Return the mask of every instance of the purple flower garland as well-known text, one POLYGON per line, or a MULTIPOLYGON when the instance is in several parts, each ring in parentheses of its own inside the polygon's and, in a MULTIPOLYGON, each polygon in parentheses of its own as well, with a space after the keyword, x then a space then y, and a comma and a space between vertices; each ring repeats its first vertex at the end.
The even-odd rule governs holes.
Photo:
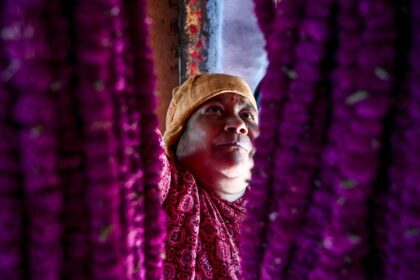
POLYGON ((420 198, 420 179, 418 170, 420 169, 420 146, 418 142, 420 129, 420 116, 419 112, 420 96, 420 84, 419 80, 420 68, 417 57, 420 53, 420 32, 418 26, 420 19, 420 6, 418 1, 411 1, 411 6, 409 6, 404 16, 410 16, 410 44, 407 74, 403 83, 403 87, 398 98, 397 110, 395 120, 395 131, 391 140, 393 148, 393 161, 389 171, 390 177, 389 193, 387 195, 387 206, 384 224, 378 224, 378 229, 385 237, 384 255, 385 267, 384 279, 414 279, 418 277, 419 272, 417 264, 420 256, 420 236, 418 199, 420 198))
MULTIPOLYGON (((277 195, 273 200, 279 200, 279 205, 273 207, 269 217, 271 222, 268 231, 268 243, 274 246, 267 246, 265 253, 265 260, 262 266, 262 278, 270 279, 275 276, 281 275, 289 256, 296 234, 299 230, 300 224, 308 199, 308 195, 311 191, 309 185, 316 167, 322 138, 317 140, 308 135, 314 134, 323 136, 322 132, 325 121, 325 90, 317 83, 321 76, 321 61, 326 54, 329 32, 324 28, 328 27, 328 19, 333 1, 326 1, 319 5, 309 0, 307 12, 307 18, 299 25, 299 20, 293 17, 293 11, 298 16, 303 16, 303 9, 299 10, 292 6, 285 8, 280 3, 278 19, 280 30, 285 30, 289 36, 294 33, 292 27, 298 27, 300 31, 295 31, 300 41, 296 46, 296 61, 293 67, 293 57, 282 51, 278 54, 288 62, 277 66, 291 80, 290 89, 286 90, 289 97, 283 109, 284 114, 280 120, 279 129, 280 141, 276 154, 274 184, 278 186, 277 195), (314 102, 322 109, 313 115, 307 110, 313 107, 314 102)), ((281 38, 278 42, 285 42, 281 38)))
POLYGON ((27 1, 20 3, 9 1, 4 4, 4 25, 2 31, 4 42, 5 53, 9 62, 16 65, 16 69, 8 78, 7 85, 17 94, 13 106, 12 117, 18 128, 20 162, 19 173, 23 176, 21 194, 21 200, 24 216, 21 249, 25 246, 25 258, 22 264, 23 277, 30 275, 31 279, 59 279, 61 271, 61 259, 62 253, 61 242, 62 224, 60 220, 62 208, 62 192, 60 185, 57 162, 57 143, 55 136, 57 125, 54 105, 56 98, 50 90, 54 69, 47 64, 54 59, 49 52, 49 40, 41 14, 45 12, 45 1, 27 1))
POLYGON ((160 157, 162 151, 154 132, 157 126, 155 113, 154 78, 147 38, 147 23, 137 18, 145 18, 145 1, 135 3, 116 0, 93 0, 74 3, 35 1, 7 1, 1 5, 1 37, 0 52, 2 71, 0 86, 0 150, 3 156, 0 161, 1 205, 0 222, 4 229, 0 235, 0 278, 15 279, 60 279, 64 277, 70 279, 161 279, 165 219, 159 199, 160 157))
POLYGON ((272 0, 261 0, 259 1, 254 1, 255 6, 254 11, 257 16, 257 19, 260 27, 266 38, 267 38, 271 35, 272 31, 272 26, 275 19, 275 2, 272 0))
POLYGON ((161 207, 158 185, 160 178, 160 174, 162 167, 159 158, 163 152, 162 148, 156 135, 155 131, 158 126, 158 121, 155 111, 157 106, 156 102, 156 98, 153 94, 155 86, 155 77, 152 62, 152 55, 148 39, 148 30, 151 18, 146 17, 146 1, 140 1, 131 5, 127 5, 128 9, 132 13, 128 13, 130 21, 132 45, 135 46, 134 57, 134 87, 137 93, 136 105, 142 108, 142 114, 140 123, 142 128, 141 135, 142 142, 140 146, 142 155, 142 165, 144 169, 144 189, 145 211, 144 215, 145 241, 145 253, 147 257, 145 262, 146 274, 146 279, 161 279, 163 276, 163 260, 164 242, 166 231, 166 217, 161 207), (138 15, 146 20, 138 21, 138 15))
MULTIPOLYGON (((267 40, 268 56, 270 63, 266 76, 263 81, 261 89, 264 94, 261 101, 262 108, 261 112, 260 135, 256 142, 255 167, 251 184, 252 188, 247 196, 248 204, 248 214, 244 220, 242 232, 241 251, 243 275, 245 279, 257 279, 261 276, 259 269, 264 259, 264 251, 267 246, 266 239, 267 226, 275 217, 269 215, 270 208, 275 210, 277 205, 270 205, 270 202, 276 203, 275 199, 270 201, 269 197, 273 195, 277 196, 281 186, 273 182, 274 171, 272 167, 274 160, 272 154, 278 138, 277 124, 278 113, 282 111, 290 82, 296 74, 294 70, 289 68, 294 58, 294 48, 296 40, 297 28, 305 1, 281 1, 277 9, 277 14, 285 16, 278 16, 273 24, 274 34, 267 40)), ((256 8, 266 2, 256 2, 256 8)), ((267 277, 272 273, 268 270, 267 277)), ((282 248, 272 248, 276 250, 282 248)))
MULTIPOLYGON (((162 259, 164 232, 164 216, 160 206, 158 188, 161 149, 153 133, 156 126, 153 70, 146 40, 147 24, 137 18, 145 18, 145 2, 121 2, 117 0, 79 1, 72 20, 60 14, 65 9, 59 1, 7 1, 1 5, 1 30, 0 139, 0 225, 0 276, 9 279, 59 279, 63 277, 71 279, 111 278, 116 279, 162 279, 162 259), (76 71, 72 77, 71 49, 76 44, 76 71), (72 42, 68 31, 74 20, 76 41, 72 42)), ((335 53, 337 62, 332 77, 332 117, 326 147, 322 147, 328 101, 324 63, 328 56, 328 40, 333 28, 330 17, 334 1, 281 1, 275 12, 271 1, 256 1, 256 12, 268 42, 270 66, 262 86, 261 136, 257 140, 256 166, 248 198, 248 214, 243 227, 242 266, 245 279, 307 279, 366 279, 368 275, 363 259, 374 245, 385 255, 382 259, 386 279, 414 279, 418 276, 417 262, 419 257, 420 233, 418 219, 419 179, 419 87, 419 5, 413 0, 411 10, 412 32, 409 68, 405 95, 400 96, 392 141, 393 155, 388 193, 378 198, 386 202, 386 212, 375 211, 385 219, 374 222, 376 232, 368 232, 369 201, 373 198, 383 141, 384 121, 391 104, 390 92, 394 83, 395 36, 394 6, 383 0, 337 1, 338 48, 335 53), (373 235, 380 237, 376 244, 367 244, 373 235), (322 151, 323 159, 319 167, 319 156, 322 151)))
POLYGON ((74 89, 72 83, 73 67, 71 59, 71 44, 69 14, 64 14, 65 6, 59 1, 49 1, 45 8, 45 18, 48 23, 44 24, 48 33, 50 52, 52 58, 51 62, 55 65, 53 77, 49 89, 56 99, 55 104, 57 125, 56 137, 57 141, 57 162, 59 170, 60 184, 63 194, 63 210, 61 215, 63 228, 61 239, 62 245, 61 276, 70 279, 90 279, 89 268, 89 218, 87 214, 88 202, 85 198, 87 186, 84 170, 83 153, 83 131, 79 125, 80 119, 80 112, 76 104, 77 99, 73 93, 74 89))
MULTIPOLYGON (((124 186, 121 191, 123 202, 122 206, 123 212, 123 232, 127 237, 125 245, 114 243, 118 246, 123 246, 127 258, 125 262, 126 276, 130 279, 156 279, 162 277, 162 259, 164 232, 164 216, 160 207, 159 194, 157 185, 160 178, 160 162, 158 158, 162 151, 154 134, 154 130, 157 126, 157 119, 154 113, 155 105, 155 98, 152 94, 154 87, 154 79, 149 50, 145 39, 147 32, 145 22, 139 21, 137 17, 144 18, 145 12, 145 2, 134 3, 130 2, 109 1, 108 5, 98 14, 111 17, 111 29, 103 29, 104 37, 96 39, 99 45, 111 46, 110 41, 114 41, 114 48, 109 54, 104 49, 101 56, 93 57, 95 65, 103 63, 103 70, 98 72, 103 74, 105 78, 95 81, 94 87, 103 91, 106 87, 106 77, 113 86, 113 100, 103 97, 104 105, 110 103, 109 108, 104 110, 105 114, 113 125, 108 129, 118 130, 114 125, 119 123, 119 139, 123 140, 118 145, 124 149, 119 151, 118 157, 122 162, 122 168, 118 170, 120 181, 124 186), (115 61, 115 69, 108 73, 106 65, 108 55, 115 61), (107 34, 107 30, 113 30, 113 34, 107 34), (114 100, 116 107, 110 107, 114 100), (122 18, 129 18, 125 22, 122 18)), ((106 229, 111 228, 111 224, 102 229, 102 234, 106 229)), ((91 52, 96 54, 101 53, 96 50, 91 52)), ((86 9, 81 5, 82 12, 86 9)), ((85 21, 89 20, 86 13, 85 21)), ((101 3, 91 3, 97 6, 101 3)), ((100 122, 106 124, 105 120, 100 122)))
POLYGON ((18 175, 20 171, 16 130, 10 125, 9 110, 11 103, 11 92, 2 84, 0 90, 0 155, 0 168, 2 171, 0 175, 0 225, 2 226, 0 232, 0 274, 6 279, 22 279, 23 275, 22 267, 24 261, 24 257, 22 253, 21 246, 24 237, 23 234, 24 231, 22 221, 24 214, 22 210, 20 198, 21 191, 20 186, 20 181, 18 175))
MULTIPOLYGON (((21 206, 21 189, 19 177, 20 172, 19 141, 17 130, 11 118, 11 110, 13 102, 13 92, 9 86, 10 80, 18 69, 20 65, 19 61, 9 59, 6 44, 0 44, 0 67, 1 71, 0 82, 0 167, 0 228, 0 275, 6 279, 22 279, 24 274, 22 270, 24 259, 22 248, 24 230, 22 221, 24 216, 23 210, 21 206)), ((2 36, 3 40, 15 40, 16 32, 4 33, 8 30, 12 31, 15 29, 6 29, 10 26, 10 21, 5 16, 9 9, 5 2, 0 8, 0 13, 2 36)))
POLYGON ((271 212, 272 219, 268 231, 267 243, 274 246, 267 246, 265 253, 265 260, 262 266, 263 274, 262 278, 272 279, 276 275, 282 275, 292 253, 292 248, 296 242, 296 236, 301 228, 301 224, 312 188, 312 179, 318 166, 319 156, 325 128, 326 110, 326 95, 324 75, 322 68, 327 52, 327 47, 331 33, 328 29, 328 22, 334 1, 317 2, 307 1, 303 19, 297 31, 298 41, 295 46, 295 60, 292 66, 283 66, 282 68, 288 67, 289 75, 291 80, 286 103, 283 108, 281 120, 278 126, 279 132, 279 144, 276 151, 274 182, 280 186, 279 192, 276 198, 278 204, 271 212), (330 11, 329 13, 319 14, 315 7, 330 11), (269 274, 263 275, 270 270, 269 274), (317 110, 316 114, 312 110, 317 110))
POLYGON ((127 204, 129 208, 126 212, 129 225, 128 234, 129 238, 128 243, 133 259, 133 265, 128 264, 128 274, 135 279, 161 279, 163 274, 162 269, 163 265, 162 261, 163 243, 165 231, 165 217, 160 207, 158 185, 161 167, 158 158, 163 152, 154 133, 157 123, 157 119, 154 112, 156 105, 154 96, 150 94, 154 89, 154 78, 150 51, 145 40, 147 33, 147 23, 138 21, 138 15, 145 19, 145 3, 125 3, 121 8, 121 12, 127 20, 125 25, 122 20, 117 21, 119 37, 115 50, 117 65, 116 82, 117 99, 120 106, 122 136, 125 142, 123 172, 128 172, 129 177, 125 183, 127 204), (124 50, 131 54, 139 54, 123 56, 124 50), (123 75, 127 76, 125 82, 123 75), (138 108, 142 109, 138 113, 138 108))
POLYGON ((143 242, 144 238, 144 206, 143 171, 140 165, 139 143, 140 139, 139 125, 141 116, 140 112, 136 112, 135 97, 132 84, 133 78, 133 72, 130 66, 132 63, 132 57, 128 54, 130 50, 127 38, 127 27, 126 12, 122 4, 117 1, 112 9, 113 35, 113 55, 112 60, 115 64, 114 75, 114 99, 117 106, 116 113, 118 117, 119 126, 119 135, 123 149, 120 150, 121 174, 120 179, 123 203, 122 212, 123 216, 124 234, 127 238, 126 242, 125 251, 126 258, 125 262, 126 274, 128 279, 145 279, 145 274, 144 259, 145 259, 143 242))
POLYGON ((393 85, 393 73, 395 61, 395 49, 396 29, 394 21, 395 8, 385 1, 360 1, 355 10, 345 10, 350 6, 342 1, 339 6, 343 12, 339 17, 341 35, 340 44, 337 55, 339 64, 335 73, 333 83, 333 122, 331 126, 330 141, 328 164, 336 166, 333 182, 334 193, 332 207, 332 215, 330 223, 324 230, 323 237, 323 245, 320 251, 319 262, 310 277, 314 279, 334 279, 338 277, 350 277, 354 279, 363 279, 367 277, 362 258, 366 256, 368 251, 368 229, 367 224, 369 201, 372 197, 376 182, 382 144, 383 123, 389 109, 391 100, 390 96, 393 85), (347 44, 346 35, 357 31, 361 34, 352 51, 347 44), (350 22, 355 19, 359 18, 359 24, 350 22), (347 138, 343 140, 343 133, 347 134, 347 138), (354 59, 351 63, 352 52, 354 59), (347 16, 346 11, 352 13, 347 16))
MULTIPOLYGON (((289 122, 294 127, 301 127, 300 135, 295 142, 292 147, 286 147, 285 152, 290 150, 296 151, 291 162, 280 159, 281 164, 278 169, 284 171, 285 187, 285 193, 279 203, 288 206, 289 210, 283 218, 293 222, 286 223, 287 227, 293 227, 289 241, 289 251, 282 257, 287 266, 283 265, 283 278, 299 279, 304 275, 308 275, 317 257, 316 253, 319 241, 320 229, 326 224, 329 214, 322 206, 329 199, 325 183, 319 175, 321 158, 321 152, 323 148, 327 126, 328 107, 329 95, 328 97, 329 84, 327 72, 331 58, 329 53, 331 48, 333 31, 332 25, 336 1, 307 1, 305 14, 305 18, 300 29, 300 41, 296 47, 298 76, 291 90, 289 103, 293 103, 297 100, 304 104, 301 111, 284 112, 292 118, 304 118, 301 124, 289 122), (321 193, 315 197, 316 192, 321 193)), ((291 140, 289 134, 283 134, 284 142, 291 140)))
POLYGON ((109 62, 112 56, 111 39, 112 25, 110 24, 111 12, 115 4, 114 0, 102 1, 80 1, 75 10, 77 45, 77 69, 78 85, 77 92, 84 129, 84 155, 86 163, 87 191, 88 208, 90 219, 89 231, 90 251, 90 268, 91 277, 98 279, 110 278, 115 279, 123 279, 125 275, 124 266, 124 257, 122 253, 124 246, 122 236, 123 232, 119 210, 121 206, 118 162, 117 153, 120 144, 115 131, 117 124, 115 120, 115 110, 112 98, 112 75, 109 62))
MULTIPOLYGON (((262 87, 261 134, 256 143, 255 167, 251 184, 253 188, 248 196, 248 213, 245 219, 242 236, 242 258, 243 274, 246 279, 272 279, 276 277, 283 279, 336 279, 340 278, 363 279, 367 278, 367 269, 363 260, 369 251, 368 238, 372 238, 368 225, 369 208, 376 184, 384 131, 384 119, 388 114, 391 103, 391 91, 394 85, 395 43, 397 32, 395 22, 395 7, 390 2, 377 0, 349 1, 306 1, 305 9, 296 2, 280 1, 267 47, 270 64, 262 87), (331 78, 332 101, 328 102, 328 73, 325 68, 326 59, 333 54, 336 59, 331 78), (338 30, 338 47, 336 52, 328 47, 328 40, 337 24, 338 30), (326 132, 325 123, 328 103, 333 111, 327 139, 323 139, 326 132), (301 37, 291 40, 297 29, 301 37), (318 160, 322 151, 323 161, 318 160), (288 79, 282 78, 281 71, 288 79)), ((267 23, 258 9, 268 4, 263 1, 255 1, 257 14, 262 29, 267 30, 267 23)))

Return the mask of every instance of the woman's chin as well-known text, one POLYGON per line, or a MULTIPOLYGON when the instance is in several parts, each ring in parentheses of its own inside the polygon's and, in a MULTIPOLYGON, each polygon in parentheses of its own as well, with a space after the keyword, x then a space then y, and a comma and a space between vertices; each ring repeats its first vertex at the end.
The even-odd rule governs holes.
POLYGON ((250 171, 252 167, 252 163, 248 158, 237 156, 239 157, 225 158, 223 162, 219 163, 218 166, 219 171, 227 177, 229 178, 233 178, 241 176, 244 176, 249 177, 251 172, 250 171))

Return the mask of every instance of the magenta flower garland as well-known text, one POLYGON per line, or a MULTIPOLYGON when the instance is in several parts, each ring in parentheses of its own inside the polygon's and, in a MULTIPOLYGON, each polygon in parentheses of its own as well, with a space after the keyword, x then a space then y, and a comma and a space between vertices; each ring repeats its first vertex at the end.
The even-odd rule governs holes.
POLYGON ((419 156, 420 150, 418 142, 420 129, 420 115, 418 110, 420 102, 420 82, 418 78, 420 71, 420 66, 415 57, 419 57, 420 49, 420 32, 418 28, 418 23, 420 19, 420 4, 413 0, 401 16, 409 17, 409 28, 411 43, 408 50, 406 75, 401 88, 401 95, 396 112, 395 122, 396 132, 391 140, 393 148, 393 161, 389 171, 390 177, 389 193, 387 194, 386 215, 382 223, 378 223, 377 227, 384 237, 383 258, 388 265, 384 267, 385 273, 383 279, 415 279, 419 272, 416 264, 419 258, 420 236, 418 210, 418 200, 420 196, 420 178, 417 171, 420 167, 419 156))
MULTIPOLYGON (((272 1, 255 0, 256 14, 267 41, 269 68, 262 85, 261 133, 256 143, 255 169, 247 199, 248 214, 243 225, 241 250, 243 277, 247 279, 416 279, 420 271, 417 265, 420 254, 419 202, 420 196, 420 148, 418 142, 420 135, 419 33, 420 5, 415 1, 403 8, 386 0, 294 0, 281 0, 275 8, 272 1), (404 12, 411 25, 409 33, 398 24, 395 15, 404 12), (409 55, 402 55, 397 41, 407 40, 409 55), (401 73, 394 65, 402 59, 407 67, 401 73)), ((0 279, 161 279, 165 225, 158 189, 161 149, 154 132, 158 122, 155 115, 154 78, 147 38, 148 19, 145 10, 146 1, 96 0, 70 2, 33 0, 16 2, 8 0, 0 5, 0 187, 0 279)))
POLYGON ((59 181, 57 161, 57 141, 55 137, 57 123, 54 105, 56 98, 49 89, 53 76, 53 68, 45 65, 54 58, 48 52, 49 47, 48 34, 43 21, 40 15, 46 11, 44 1, 34 1, 19 3, 9 1, 3 4, 3 18, 2 33, 4 40, 4 53, 8 62, 14 64, 16 69, 3 81, 11 91, 16 93, 9 117, 18 129, 17 133, 19 149, 18 153, 20 160, 17 172, 21 177, 20 184, 15 186, 15 195, 20 195, 20 200, 16 208, 24 216, 19 219, 23 226, 20 235, 22 239, 20 244, 14 243, 21 248, 25 246, 21 267, 26 265, 26 271, 21 271, 21 277, 25 278, 30 275, 31 279, 56 279, 60 278, 62 249, 60 242, 62 227, 60 216, 62 209, 62 191, 59 185, 59 181))
POLYGON ((72 3, 40 1, 7 1, 1 5, 0 55, 1 59, 0 102, 0 149, 2 156, 0 161, 1 205, 0 222, 3 229, 0 235, 0 279, 161 279, 165 222, 159 199, 158 184, 160 171, 159 158, 162 152, 154 133, 158 121, 155 115, 154 78, 147 38, 147 22, 138 19, 145 19, 145 2, 110 0, 77 1, 72 3))
POLYGON ((132 110, 135 105, 135 94, 132 86, 133 72, 130 68, 132 64, 132 58, 128 54, 130 50, 127 38, 127 28, 126 11, 121 3, 116 2, 112 9, 113 34, 114 40, 112 60, 115 62, 114 79, 114 92, 117 105, 117 113, 119 121, 119 136, 122 141, 123 149, 119 154, 121 164, 121 172, 120 181, 123 187, 121 191, 123 199, 123 216, 124 234, 127 238, 125 246, 125 255, 127 256, 125 261, 126 273, 129 279, 145 279, 144 254, 144 247, 141 242, 144 238, 144 218, 143 173, 139 161, 140 157, 139 148, 140 135, 139 126, 141 114, 132 110))
MULTIPOLYGON (((19 144, 18 131, 13 121, 12 112, 12 106, 14 99, 13 92, 9 86, 10 80, 13 76, 20 66, 20 61, 14 60, 8 60, 9 55, 7 49, 6 43, 0 45, 0 65, 2 72, 0 79, 0 165, 0 223, 1 227, 0 232, 0 269, 2 277, 8 279, 23 279, 24 272, 20 269, 25 261, 24 255, 21 249, 24 241, 23 234, 25 231, 22 221, 25 214, 21 206, 21 196, 22 190, 19 176, 21 169, 19 155, 19 144)), ((2 30, 12 22, 10 19, 5 17, 10 7, 3 5, 0 9, 1 16, 0 18, 2 30)), ((8 37, 2 36, 5 41, 12 40, 16 40, 16 33, 11 29, 8 37)))
MULTIPOLYGON (((297 21, 295 18, 303 8, 304 1, 281 1, 276 12, 286 17, 277 17, 272 27, 275 31, 268 40, 268 55, 270 63, 267 74, 262 84, 261 90, 263 97, 261 101, 262 107, 260 114, 260 135, 256 142, 257 153, 254 158, 255 162, 254 176, 251 191, 247 193, 248 205, 248 214, 245 218, 241 243, 242 266, 243 274, 246 279, 259 279, 259 269, 264 261, 264 251, 266 247, 266 236, 267 228, 276 217, 276 212, 270 216, 269 212, 276 209, 277 205, 270 205, 269 197, 279 195, 281 185, 274 182, 273 153, 275 146, 278 142, 277 119, 283 107, 287 94, 287 90, 291 79, 296 73, 287 66, 293 62, 296 33, 277 27, 289 24, 292 30, 296 30, 297 21), (274 53, 282 53, 282 56, 275 56, 274 53)), ((268 278, 272 271, 266 271, 268 278)), ((282 248, 269 248, 278 251, 282 248)), ((260 5, 257 1, 256 8, 260 5)), ((261 1, 261 5, 266 2, 261 1)))
POLYGON ((150 19, 146 17, 146 1, 139 2, 130 2, 127 6, 127 12, 130 22, 131 29, 130 30, 132 46, 137 46, 133 49, 134 75, 133 86, 137 93, 136 100, 136 105, 142 108, 142 114, 140 122, 142 129, 140 135, 141 142, 140 147, 142 156, 141 163, 144 170, 144 199, 145 203, 144 216, 144 222, 143 226, 145 230, 145 254, 147 257, 145 261, 146 275, 146 279, 161 279, 163 276, 163 261, 164 241, 166 233, 165 221, 166 217, 163 212, 160 205, 160 195, 157 186, 160 180, 161 164, 159 158, 163 151, 159 143, 159 139, 155 135, 155 130, 158 126, 158 120, 155 114, 156 105, 156 97, 152 94, 155 86, 155 79, 152 64, 152 53, 146 40, 148 32, 148 24, 150 24, 150 19), (139 15, 146 20, 143 22, 138 20, 139 15))
POLYGON ((21 245, 23 242, 23 228, 22 219, 24 215, 19 196, 20 192, 20 181, 18 176, 20 169, 19 164, 17 138, 16 132, 14 128, 10 123, 8 116, 11 100, 11 93, 2 85, 0 92, 0 133, 1 137, 0 142, 0 151, 1 155, 0 162, 0 167, 2 171, 0 178, 1 191, 0 192, 0 224, 5 226, 1 227, 0 236, 0 270, 5 278, 10 279, 22 279, 23 275, 21 268, 24 261, 24 257, 21 250, 21 245))
MULTIPOLYGON (((279 127, 279 144, 275 153, 276 155, 274 180, 280 187, 280 191, 277 197, 277 205, 270 214, 272 217, 267 236, 267 244, 273 243, 277 244, 266 248, 265 259, 262 265, 262 278, 271 279, 277 275, 282 275, 292 253, 292 246, 296 242, 295 238, 300 229, 304 211, 307 206, 313 178, 319 165, 319 152, 322 141, 322 136, 325 129, 326 107, 321 105, 327 100, 323 77, 322 64, 327 53, 328 37, 328 22, 332 9, 333 1, 325 1, 316 5, 320 6, 325 5, 324 9, 331 10, 330 14, 316 15, 316 11, 309 9, 301 12, 304 17, 296 31, 297 41, 295 45, 295 59, 293 65, 283 65, 283 69, 288 67, 289 75, 291 80, 286 103, 283 108, 281 123, 279 127), (313 108, 318 111, 314 115, 313 108), (324 107, 324 111, 318 110, 324 107)), ((306 1, 307 7, 313 7, 310 1, 306 1)))
MULTIPOLYGON (((417 167, 419 154, 412 137, 418 137, 416 112, 417 100, 411 96, 418 87, 413 80, 419 67, 411 56, 408 74, 410 86, 408 98, 396 92, 396 76, 405 78, 403 74, 396 75, 397 36, 404 37, 405 30, 398 30, 395 15, 399 7, 386 0, 336 1, 285 1, 280 1, 275 14, 275 19, 270 26, 261 9, 269 5, 264 1, 255 1, 259 23, 267 38, 267 50, 270 63, 262 88, 261 134, 256 143, 255 166, 248 199, 248 213, 243 225, 241 253, 244 279, 383 279, 384 274, 389 279, 411 279, 418 271, 413 262, 419 254, 417 220, 414 203, 418 194, 419 178, 411 173, 417 167), (383 160, 393 148, 393 162, 389 174, 391 180, 389 190, 386 184, 388 175, 378 171, 391 163, 383 160), (400 112, 393 127, 389 128, 390 110, 398 103, 400 112), (384 146, 390 131, 395 135, 390 147, 384 146), (267 33, 268 25, 272 34, 267 33)), ((411 7, 413 36, 410 40, 412 55, 416 54, 418 43, 415 24, 418 11, 411 7)))
POLYGON ((330 157, 328 164, 336 167, 333 183, 334 191, 332 209, 332 215, 330 223, 324 230, 321 250, 318 264, 311 276, 315 279, 321 279, 341 277, 350 277, 356 279, 364 279, 368 276, 362 260, 369 252, 367 219, 369 214, 368 203, 372 196, 375 186, 379 164, 379 158, 382 145, 383 123, 390 107, 390 96, 393 84, 392 74, 394 70, 395 58, 395 45, 396 33, 394 19, 395 8, 383 1, 360 1, 359 5, 348 11, 352 13, 352 19, 359 18, 359 24, 351 24, 344 19, 351 19, 345 15, 347 6, 342 5, 344 14, 340 14, 343 34, 341 40, 345 54, 340 54, 340 47, 338 51, 338 66, 333 84, 337 86, 332 91, 334 108, 332 125, 336 128, 335 132, 330 133, 330 157), (360 33, 358 46, 351 51, 344 47, 344 39, 351 31, 360 33), (348 140, 342 138, 342 132, 348 132, 348 140), (354 57, 353 63, 348 60, 352 52, 354 57), (362 123, 362 127, 358 127, 357 123, 362 123), (381 31, 381 36, 376 35, 381 31))
POLYGON ((147 257, 144 261, 145 274, 144 275, 145 279, 161 279, 163 276, 163 264, 162 259, 164 247, 165 229, 165 216, 160 206, 159 191, 157 187, 160 177, 161 163, 158 159, 163 152, 154 131, 158 125, 158 121, 155 114, 156 100, 154 96, 142 94, 148 92, 153 92, 155 86, 153 68, 151 62, 151 52, 146 42, 147 36, 148 19, 146 17, 145 2, 134 3, 129 1, 126 6, 127 13, 130 29, 128 29, 131 46, 133 55, 131 59, 133 68, 132 81, 134 93, 133 103, 134 109, 141 106, 142 108, 142 114, 138 122, 140 125, 141 129, 138 133, 139 137, 133 140, 138 141, 139 149, 142 155, 139 165, 144 171, 142 175, 143 184, 142 189, 137 189, 137 193, 143 192, 141 199, 144 200, 143 212, 141 216, 137 216, 135 220, 138 227, 144 228, 144 253, 147 257), (138 22, 139 15, 143 18, 145 18, 145 22, 138 22), (141 80, 137 77, 145 77, 141 80))
POLYGON ((58 1, 52 1, 46 7, 46 13, 51 24, 46 25, 49 36, 49 49, 54 58, 54 78, 50 85, 50 90, 56 97, 55 105, 56 109, 57 128, 55 136, 57 140, 57 162, 59 170, 60 184, 63 194, 63 210, 61 214, 63 229, 61 239, 62 245, 61 276, 71 279, 90 279, 89 267, 90 255, 88 202, 86 198, 87 188, 87 181, 85 176, 83 134, 83 130, 80 126, 80 111, 77 105, 77 97, 73 93, 75 85, 71 82, 74 77, 73 68, 71 62, 71 50, 74 45, 69 36, 70 29, 69 14, 63 15, 62 11, 66 8, 58 1))
POLYGON ((78 86, 77 90, 78 98, 81 109, 81 115, 84 126, 84 134, 85 144, 84 155, 86 162, 86 168, 88 209, 90 217, 89 232, 89 240, 91 248, 91 259, 90 272, 93 278, 102 279, 108 277, 115 279, 122 279, 124 275, 124 260, 121 254, 123 249, 121 221, 118 214, 121 207, 118 163, 117 158, 117 151, 120 143, 115 132, 117 124, 115 117, 115 110, 112 98, 112 71, 109 65, 112 53, 111 45, 106 43, 112 40, 111 33, 112 29, 110 12, 114 5, 114 1, 92 1, 81 1, 75 9, 77 45, 76 44, 78 86))
POLYGON ((265 36, 266 37, 268 38, 272 32, 272 27, 275 17, 275 2, 271 0, 267 0, 263 1, 256 1, 254 2, 255 6, 254 10, 261 29, 265 36))
MULTIPOLYGON (((281 272, 287 260, 285 256, 290 249, 288 240, 293 237, 293 220, 288 219, 292 216, 299 219, 298 210, 304 206, 306 193, 300 186, 305 180, 299 182, 282 167, 289 165, 291 169, 301 173, 302 169, 293 163, 294 154, 288 150, 299 139, 302 132, 300 128, 296 130, 294 124, 302 123, 308 120, 308 116, 288 113, 301 112, 305 104, 312 101, 311 93, 315 91, 310 81, 300 82, 295 81, 298 75, 293 63, 295 43, 301 34, 298 30, 299 22, 294 16, 302 16, 303 10, 302 3, 293 3, 285 1, 279 4, 278 13, 286 16, 277 18, 275 31, 285 37, 271 37, 268 41, 278 48, 280 56, 272 56, 270 67, 273 71, 269 70, 266 79, 272 82, 273 88, 262 89, 264 93, 262 115, 262 124, 264 128, 264 111, 269 107, 281 114, 281 107, 275 107, 275 103, 270 101, 264 108, 264 98, 281 98, 285 94, 289 95, 286 97, 294 100, 284 106, 283 110, 288 111, 285 115, 277 118, 285 122, 279 128, 278 132, 280 141, 278 147, 285 147, 279 149, 276 155, 273 191, 277 198, 287 197, 288 203, 280 206, 273 200, 269 217, 269 226, 267 237, 269 241, 274 236, 279 236, 283 242, 277 242, 275 246, 266 249, 264 261, 262 265, 262 278, 270 279, 281 272), (287 180, 291 185, 298 184, 298 187, 292 186, 292 193, 287 195, 287 180), (280 85, 274 83, 279 80, 284 81, 278 89, 275 88, 280 85), (297 93, 310 93, 300 97, 297 93), (270 73, 276 75, 271 78, 270 73), (291 216, 285 217, 291 212, 291 216), (287 84, 290 83, 289 90, 287 84)), ((270 152, 265 150, 269 146, 264 143, 259 148, 257 140, 257 149, 267 154, 262 156, 264 163, 269 165, 266 159, 271 159, 270 152)), ((250 195, 264 190, 267 182, 257 186, 253 184, 253 190, 250 195)), ((244 264, 244 275, 251 275, 244 264)), ((308 70, 298 65, 299 72, 304 72, 308 70)), ((276 126, 274 120, 271 127, 266 129, 272 131, 276 126)), ((254 215, 256 224, 261 216, 254 215)), ((255 213, 253 203, 248 205, 253 208, 252 213, 255 213)), ((262 135, 270 134, 262 130, 262 135)), ((249 251, 245 247, 244 252, 249 251)), ((243 262, 247 261, 244 256, 243 262)))

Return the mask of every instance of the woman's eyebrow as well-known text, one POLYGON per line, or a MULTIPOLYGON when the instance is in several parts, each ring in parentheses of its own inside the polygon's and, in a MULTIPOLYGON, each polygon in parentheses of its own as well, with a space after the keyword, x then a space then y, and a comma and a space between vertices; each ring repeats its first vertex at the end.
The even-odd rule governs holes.
MULTIPOLYGON (((256 114, 258 114, 257 110, 254 107, 248 100, 244 98, 240 98, 238 101, 238 104, 243 103, 243 109, 249 110, 256 114)), ((210 104, 214 102, 223 104, 229 102, 229 99, 217 96, 206 101, 203 105, 208 104, 210 104)))
POLYGON ((218 103, 223 103, 223 99, 218 97, 213 97, 215 98, 212 98, 208 100, 203 104, 206 104, 215 102, 218 103))
POLYGON ((249 102, 245 102, 244 109, 250 110, 251 111, 255 113, 256 115, 257 113, 257 112, 254 107, 255 106, 252 106, 249 102))

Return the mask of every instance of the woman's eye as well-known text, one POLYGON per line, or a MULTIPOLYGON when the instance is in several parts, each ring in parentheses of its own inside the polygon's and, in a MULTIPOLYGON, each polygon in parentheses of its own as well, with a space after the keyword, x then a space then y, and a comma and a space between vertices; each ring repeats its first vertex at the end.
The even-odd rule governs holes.
POLYGON ((247 119, 253 120, 254 118, 253 114, 249 112, 242 112, 241 114, 242 118, 247 119))
POLYGON ((217 113, 222 112, 222 107, 217 105, 212 105, 207 108, 207 112, 213 113, 217 113))

